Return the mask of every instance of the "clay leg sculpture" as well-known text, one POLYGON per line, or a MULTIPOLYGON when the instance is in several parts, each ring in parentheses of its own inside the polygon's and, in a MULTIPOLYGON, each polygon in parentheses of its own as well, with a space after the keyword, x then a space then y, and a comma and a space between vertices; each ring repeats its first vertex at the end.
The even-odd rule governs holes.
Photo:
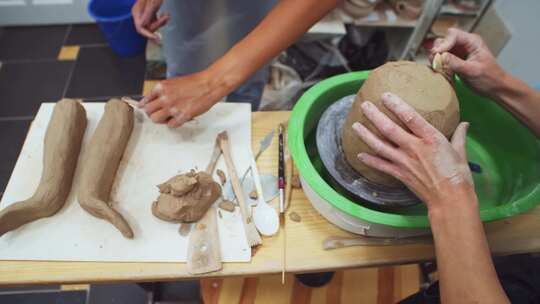
POLYGON ((78 196, 79 202, 82 208, 95 217, 106 220, 112 224, 127 238, 133 238, 133 232, 129 225, 122 215, 111 207, 110 196, 111 189, 113 185, 117 170, 133 129, 133 109, 126 103, 117 99, 111 99, 105 106, 105 111, 90 141, 83 161, 80 186, 78 196))
POLYGON ((33 196, 29 199, 12 204, 0 212, 0 236, 9 231, 41 218, 52 216, 62 208, 70 191, 83 137, 87 123, 85 110, 81 103, 75 100, 63 99, 56 104, 44 138, 43 169, 39 185, 33 196))

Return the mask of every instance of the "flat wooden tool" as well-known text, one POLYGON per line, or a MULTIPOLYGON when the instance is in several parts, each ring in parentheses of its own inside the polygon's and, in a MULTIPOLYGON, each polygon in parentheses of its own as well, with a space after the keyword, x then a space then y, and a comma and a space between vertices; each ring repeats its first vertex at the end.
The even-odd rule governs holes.
MULTIPOLYGON (((219 238, 217 224, 216 211, 214 206, 211 206, 203 217, 196 223, 191 231, 189 236, 187 256, 187 268, 189 273, 194 274, 202 274, 217 271, 222 269, 222 265, 219 238)), ((216 139, 212 156, 209 164, 205 171, 211 175, 221 154, 221 150, 216 139)), ((221 201, 221 197, 217 202, 221 201)))
POLYGON ((429 236, 414 237, 404 238, 387 238, 365 237, 357 236, 359 237, 347 237, 331 236, 323 241, 323 250, 329 250, 353 246, 393 246, 397 245, 418 244, 432 244, 433 242, 432 238, 429 236))
POLYGON ((233 189, 238 200, 241 213, 243 218, 244 228, 246 235, 248 243, 251 247, 262 244, 262 240, 254 224, 251 216, 247 209, 247 205, 244 196, 243 189, 240 183, 239 177, 238 177, 234 163, 231 156, 228 135, 226 131, 224 131, 218 134, 218 139, 219 145, 224 156, 227 168, 230 178, 233 189))

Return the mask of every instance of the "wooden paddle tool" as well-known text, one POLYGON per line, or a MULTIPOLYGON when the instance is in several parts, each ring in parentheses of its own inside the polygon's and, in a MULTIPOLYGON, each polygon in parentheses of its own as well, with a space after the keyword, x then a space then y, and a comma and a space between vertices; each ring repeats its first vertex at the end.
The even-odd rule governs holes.
POLYGON ((249 246, 253 247, 257 245, 262 244, 262 240, 253 222, 251 214, 248 210, 243 191, 233 160, 232 161, 230 146, 227 132, 224 131, 220 133, 219 132, 217 140, 223 154, 233 189, 238 201, 243 220, 244 228, 249 246))
MULTIPOLYGON (((201 274, 221 270, 222 266, 219 238, 217 225, 216 210, 214 204, 208 210, 204 216, 196 223, 191 231, 189 236, 187 258, 187 264, 188 272, 192 274, 201 274)), ((216 140, 210 162, 205 170, 211 177, 217 162, 221 154, 221 150, 218 142, 219 134, 216 140)), ((216 202, 218 202, 222 199, 220 198, 216 202)))

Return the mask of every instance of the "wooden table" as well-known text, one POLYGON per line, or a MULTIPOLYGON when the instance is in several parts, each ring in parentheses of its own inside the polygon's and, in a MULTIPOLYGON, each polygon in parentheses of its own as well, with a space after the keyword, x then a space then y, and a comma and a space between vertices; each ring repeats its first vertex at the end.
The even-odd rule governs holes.
MULTIPOLYGON (((317 213, 300 189, 295 189, 292 193, 290 212, 294 211, 300 215, 302 221, 298 222, 287 220, 286 229, 287 254, 286 267, 287 272, 312 272, 348 268, 403 264, 434 259, 434 250, 432 245, 419 244, 381 247, 353 247, 327 251, 322 250, 322 241, 329 236, 353 236, 328 222, 317 213)), ((119 263, 97 262, 57 262, 35 261, 0 261, 0 285, 63 283, 132 282, 178 280, 193 278, 187 272, 185 263, 119 263)), ((486 228, 491 248, 494 254, 499 255, 540 251, 540 207, 531 212, 503 221, 488 224, 486 228)), ((256 252, 251 263, 224 263, 223 270, 207 275, 212 277, 223 276, 246 276, 281 272, 282 232, 276 236, 263 239, 264 243, 256 252)), ((279 123, 288 119, 290 112, 259 112, 253 114, 252 123, 253 150, 257 151, 260 140, 279 123)), ((273 140, 271 147, 262 154, 258 162, 260 173, 277 173, 277 141, 273 140)))

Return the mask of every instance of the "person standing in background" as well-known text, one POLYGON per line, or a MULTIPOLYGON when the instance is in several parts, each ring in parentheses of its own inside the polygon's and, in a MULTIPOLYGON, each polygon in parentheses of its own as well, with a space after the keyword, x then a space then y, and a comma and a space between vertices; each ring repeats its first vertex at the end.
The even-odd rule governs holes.
POLYGON ((257 110, 266 78, 264 66, 301 36, 314 24, 339 4, 340 0, 281 0, 275 6, 273 1, 257 0, 198 1, 162 0, 137 0, 132 10, 134 21, 138 32, 150 39, 157 39, 155 31, 162 27, 163 43, 167 65, 167 79, 158 83, 141 101, 140 105, 154 122, 164 124, 174 128, 209 110, 217 102, 228 96, 227 100, 252 103, 252 110, 257 110))

